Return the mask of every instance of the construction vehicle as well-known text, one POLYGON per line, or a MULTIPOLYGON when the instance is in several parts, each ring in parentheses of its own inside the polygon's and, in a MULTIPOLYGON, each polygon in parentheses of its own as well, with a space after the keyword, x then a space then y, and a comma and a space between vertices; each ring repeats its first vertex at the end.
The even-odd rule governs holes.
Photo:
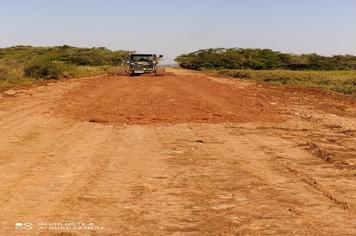
POLYGON ((164 57, 162 55, 148 54, 130 54, 127 61, 127 73, 132 76, 144 74, 152 74, 156 76, 163 75, 164 75, 165 71, 163 67, 159 67, 159 60, 164 57))

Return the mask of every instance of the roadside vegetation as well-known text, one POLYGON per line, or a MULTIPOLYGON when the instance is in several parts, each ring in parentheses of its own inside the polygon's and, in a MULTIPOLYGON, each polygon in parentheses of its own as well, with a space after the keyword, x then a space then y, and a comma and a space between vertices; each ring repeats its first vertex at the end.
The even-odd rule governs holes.
POLYGON ((56 47, 42 47, 18 46, 0 49, 0 88, 4 89, 18 85, 26 85, 40 80, 57 79, 69 77, 75 77, 90 76, 105 73, 113 68, 121 67, 130 52, 126 51, 114 51, 104 48, 78 48, 64 45, 56 47))
POLYGON ((259 82, 263 82, 270 83, 274 85, 286 85, 295 87, 299 87, 314 88, 337 92, 349 95, 356 95, 356 71, 304 71, 282 70, 207 70, 208 73, 212 73, 216 75, 235 78, 245 80, 253 80, 259 82))
POLYGON ((356 70, 356 56, 347 55, 343 55, 328 57, 315 54, 306 54, 300 55, 288 54, 270 50, 271 49, 250 49, 230 48, 228 49, 220 48, 218 49, 207 49, 201 50, 188 54, 184 54, 176 58, 176 62, 182 67, 188 69, 200 70, 205 69, 246 69, 261 70, 276 69, 299 70, 356 70))
POLYGON ((347 55, 327 57, 314 54, 295 55, 278 52, 267 49, 246 49, 233 48, 229 49, 211 49, 201 50, 188 54, 182 55, 176 58, 176 62, 183 68, 202 71, 202 70, 222 76, 227 76, 247 80, 254 80, 260 82, 266 82, 278 85, 286 85, 313 88, 318 88, 337 92, 345 94, 351 94, 356 95, 356 56, 347 55))

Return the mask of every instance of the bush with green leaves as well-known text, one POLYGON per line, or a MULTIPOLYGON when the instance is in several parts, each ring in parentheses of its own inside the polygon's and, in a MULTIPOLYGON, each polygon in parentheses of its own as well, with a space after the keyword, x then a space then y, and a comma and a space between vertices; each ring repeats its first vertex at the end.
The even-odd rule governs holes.
POLYGON ((183 68, 196 70, 209 69, 241 69, 264 70, 286 69, 289 70, 356 70, 356 56, 348 55, 343 55, 328 57, 315 54, 309 54, 297 55, 284 53, 267 49, 253 49, 231 48, 215 48, 211 49, 203 49, 191 53, 178 56, 175 60, 183 68))
POLYGON ((45 59, 35 59, 26 65, 24 69, 24 73, 26 77, 28 77, 36 79, 45 79, 43 80, 50 79, 59 79, 61 75, 61 68, 59 64, 45 59))
POLYGON ((18 85, 30 84, 40 79, 55 79, 67 77, 77 77, 90 76, 107 73, 111 67, 115 67, 122 66, 131 52, 123 50, 113 51, 103 47, 85 48, 81 48, 64 45, 65 46, 45 47, 19 46, 4 48, 0 48, 0 90, 6 88, 18 85))
POLYGON ((0 60, 15 60, 21 63, 25 63, 28 61, 38 57, 45 58, 50 61, 62 62, 69 65, 92 66, 98 66, 109 65, 116 66, 120 65, 125 62, 127 57, 130 53, 129 51, 121 50, 113 51, 103 47, 85 48, 81 48, 64 45, 65 46, 47 47, 16 46, 14 47, 4 48, 0 48, 0 60))

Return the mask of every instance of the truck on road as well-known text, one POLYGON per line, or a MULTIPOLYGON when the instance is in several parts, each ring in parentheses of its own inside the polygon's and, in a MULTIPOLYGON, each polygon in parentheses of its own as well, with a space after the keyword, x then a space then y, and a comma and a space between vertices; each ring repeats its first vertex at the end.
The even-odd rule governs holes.
POLYGON ((150 54, 130 54, 127 61, 128 67, 128 74, 132 76, 136 75, 147 74, 153 74, 156 76, 160 75, 164 75, 165 70, 161 67, 159 67, 159 60, 164 57, 162 55, 150 54))

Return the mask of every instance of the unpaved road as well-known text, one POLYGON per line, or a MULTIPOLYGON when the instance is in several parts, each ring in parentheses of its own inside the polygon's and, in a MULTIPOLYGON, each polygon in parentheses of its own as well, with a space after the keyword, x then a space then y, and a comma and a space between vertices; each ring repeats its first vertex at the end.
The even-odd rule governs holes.
POLYGON ((230 235, 234 234, 249 235, 356 235, 356 99, 312 90, 278 88, 230 79, 214 78, 198 73, 171 69, 165 77, 116 77, 106 76, 66 80, 17 91, 13 96, 0 96, 0 235, 230 235), (89 229, 78 227, 77 223, 91 224, 89 229), (31 223, 19 227, 15 230, 15 223, 31 223), (56 223, 63 223, 59 226, 51 227, 56 223))

